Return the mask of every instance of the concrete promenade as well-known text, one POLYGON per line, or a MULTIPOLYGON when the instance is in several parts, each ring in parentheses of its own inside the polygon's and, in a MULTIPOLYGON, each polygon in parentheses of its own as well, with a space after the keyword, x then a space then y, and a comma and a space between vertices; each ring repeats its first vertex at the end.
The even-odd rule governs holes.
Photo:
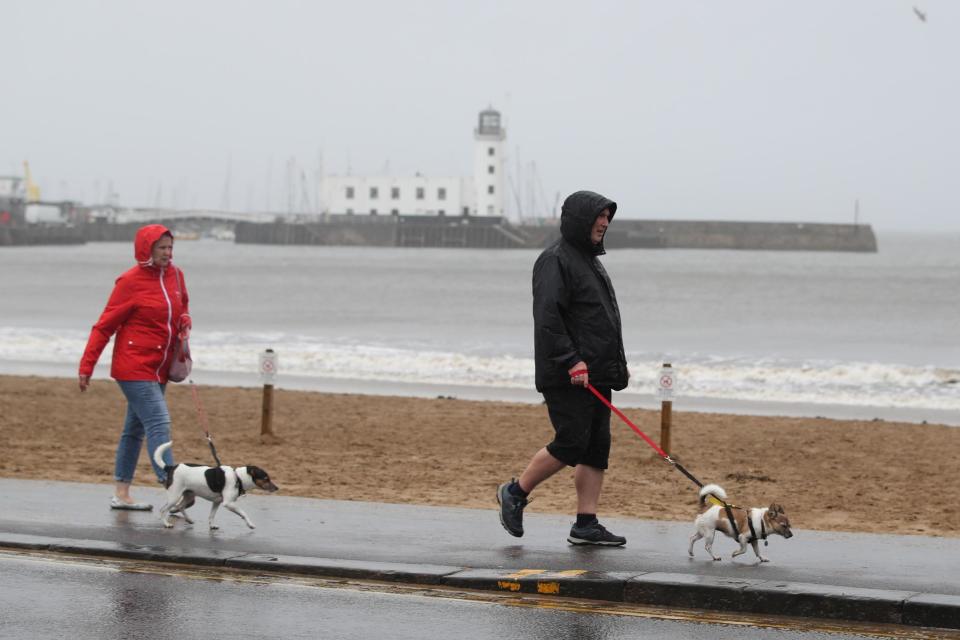
MULTIPOLYGON (((201 501, 190 511, 196 525, 164 529, 155 513, 109 510, 110 485, 0 479, 0 548, 39 550, 323 576, 530 593, 657 605, 892 623, 960 629, 960 539, 814 532, 798 528, 790 541, 775 536, 762 551, 771 563, 756 563, 752 551, 732 561, 733 541, 718 536, 715 547, 724 560, 714 563, 699 544, 692 560, 687 555, 687 540, 693 524, 606 518, 603 523, 629 540, 625 548, 581 548, 566 543, 571 518, 537 514, 534 501, 525 519, 526 536, 517 540, 504 532, 498 521, 493 487, 490 510, 480 510, 320 500, 258 495, 245 496, 240 503, 258 527, 250 531, 236 515, 221 509, 215 522, 222 528, 211 532, 207 526, 208 503, 201 501)), ((161 490, 137 487, 134 495, 160 506, 161 490)))

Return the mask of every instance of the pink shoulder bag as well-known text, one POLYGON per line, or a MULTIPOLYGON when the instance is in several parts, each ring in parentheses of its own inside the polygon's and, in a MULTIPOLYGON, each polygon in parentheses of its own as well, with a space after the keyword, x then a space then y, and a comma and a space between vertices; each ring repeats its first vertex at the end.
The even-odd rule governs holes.
MULTIPOLYGON (((189 347, 188 339, 180 337, 179 330, 174 347, 173 358, 168 374, 168 379, 173 382, 182 382, 188 378, 192 369, 192 360, 189 347)), ((182 272, 178 269, 178 278, 177 282, 181 300, 183 299, 181 282, 182 272)))

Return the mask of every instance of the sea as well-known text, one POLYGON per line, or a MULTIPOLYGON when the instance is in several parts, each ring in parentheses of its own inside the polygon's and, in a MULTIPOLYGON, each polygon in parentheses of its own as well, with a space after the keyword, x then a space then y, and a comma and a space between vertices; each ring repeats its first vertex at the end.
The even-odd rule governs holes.
MULTIPOLYGON (((674 371, 673 410, 889 420, 960 425, 960 235, 920 235, 880 233, 878 253, 613 249, 601 259, 613 280, 620 308, 631 381, 613 400, 622 407, 660 408, 659 378, 665 362, 674 371)), ((540 402, 534 383, 531 271, 538 251, 246 245, 213 240, 176 241, 173 261, 184 270, 194 324, 191 340, 194 384, 260 386, 260 354, 271 348, 278 358, 277 387, 346 393, 540 402)), ((0 247, 0 373, 73 377, 92 325, 103 308, 116 277, 135 262, 129 243, 90 243, 82 246, 0 247)), ((110 347, 106 349, 94 377, 108 378, 110 347)))

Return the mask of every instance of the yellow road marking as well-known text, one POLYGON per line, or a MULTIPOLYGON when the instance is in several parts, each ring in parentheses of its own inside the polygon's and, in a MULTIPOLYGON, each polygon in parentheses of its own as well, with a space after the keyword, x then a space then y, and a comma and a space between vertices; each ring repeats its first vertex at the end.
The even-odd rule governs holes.
MULTIPOLYGON (((497 584, 499 589, 514 592, 518 592, 521 588, 521 584, 515 581, 526 577, 544 575, 570 577, 581 575, 588 572, 585 570, 567 570, 556 572, 539 569, 524 569, 506 575, 505 577, 512 580, 499 580, 497 584)), ((538 581, 536 587, 537 593, 548 595, 559 595, 561 591, 560 582, 553 580, 546 580, 544 581, 538 581)))
POLYGON ((529 576, 547 573, 547 570, 541 569, 524 569, 505 575, 506 578, 514 579, 518 579, 529 576))

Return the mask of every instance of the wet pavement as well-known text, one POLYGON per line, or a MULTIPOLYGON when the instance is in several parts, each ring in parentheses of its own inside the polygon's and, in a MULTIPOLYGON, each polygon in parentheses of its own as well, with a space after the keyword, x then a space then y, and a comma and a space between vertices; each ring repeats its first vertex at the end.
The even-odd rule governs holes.
MULTIPOLYGON (((724 559, 714 563, 699 544, 692 560, 685 553, 692 524, 605 518, 606 526, 629 540, 626 548, 579 548, 566 544, 570 518, 529 513, 525 517, 526 536, 517 540, 504 532, 499 523, 492 490, 490 511, 248 495, 241 504, 259 528, 250 531, 236 515, 221 509, 216 519, 221 529, 211 532, 206 525, 208 503, 201 501, 190 511, 197 525, 164 529, 155 513, 111 511, 107 506, 112 487, 105 485, 0 479, 0 547, 28 548, 205 565, 553 595, 672 606, 960 628, 960 539, 830 533, 797 530, 789 541, 775 536, 762 551, 772 562, 758 565, 751 551, 734 561, 729 558, 736 545, 719 535, 714 547, 724 559)), ((160 505, 161 490, 137 487, 134 495, 160 505)))
POLYGON ((389 638, 393 639, 452 638, 467 640, 497 637, 589 640, 652 639, 729 640, 748 638, 762 640, 853 640, 859 638, 889 638, 917 640, 960 638, 960 631, 911 629, 897 626, 691 611, 687 612, 643 606, 488 592, 470 592, 324 580, 306 577, 237 573, 219 569, 173 568, 168 564, 0 551, 0 569, 5 585, 0 591, 0 638, 28 638, 35 640, 100 638, 203 639, 308 638, 389 638))

